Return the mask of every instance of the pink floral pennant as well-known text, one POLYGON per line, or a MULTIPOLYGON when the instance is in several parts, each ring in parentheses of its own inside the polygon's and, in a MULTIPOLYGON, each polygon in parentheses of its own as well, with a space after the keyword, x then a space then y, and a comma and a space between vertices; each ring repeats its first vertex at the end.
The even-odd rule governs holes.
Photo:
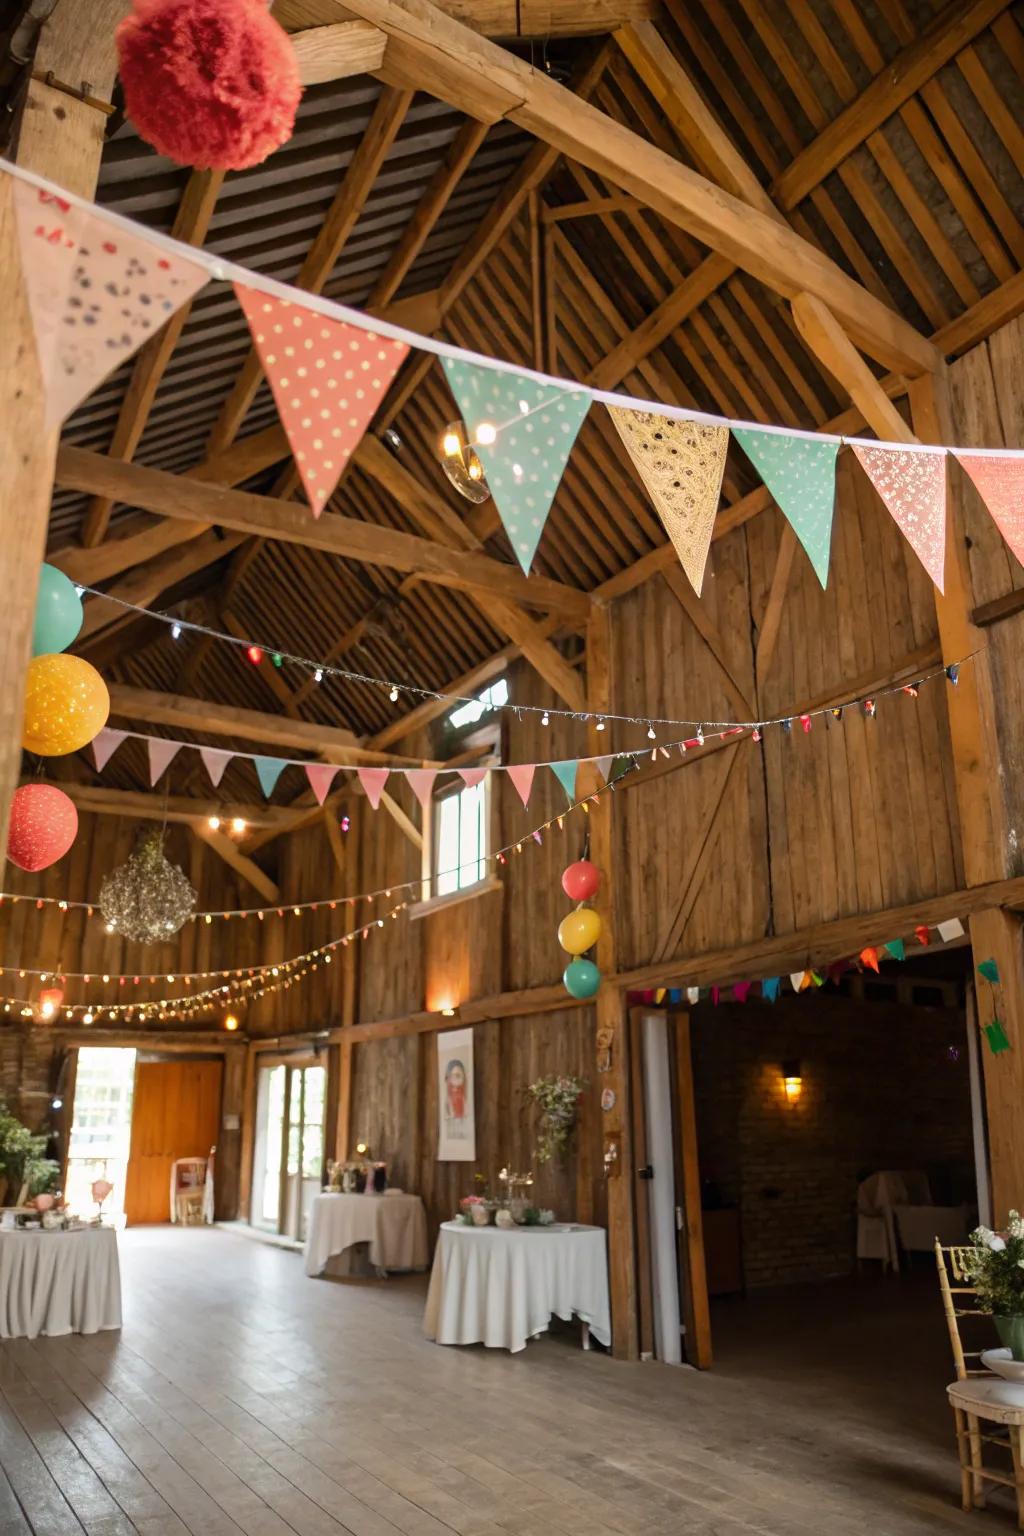
POLYGON ((875 489, 938 589, 943 592, 946 525, 946 473, 945 452, 853 443, 854 453, 875 489))
POLYGON ((506 770, 507 775, 513 784, 522 802, 524 809, 528 809, 535 772, 535 765, 531 764, 509 766, 506 770))
POLYGON ((405 344, 327 317, 296 304, 235 284, 235 293, 244 312, 314 516, 319 517, 378 406, 410 349, 405 344))
POLYGON ((323 806, 331 785, 339 770, 337 765, 317 763, 310 763, 305 765, 306 776, 319 805, 323 806))
POLYGON ((116 227, 97 210, 80 207, 24 182, 13 182, 19 244, 45 391, 47 425, 56 426, 108 375, 162 327, 178 308, 190 302, 209 279, 207 272, 195 262, 152 245, 143 235, 116 227))
POLYGON ((1018 561, 1024 565, 1024 460, 1007 455, 974 453, 966 450, 954 450, 954 456, 974 485, 1006 543, 1018 561))
POLYGON ((433 788, 437 775, 437 770, 431 769, 408 769, 405 774, 406 779, 413 791, 422 808, 425 815, 429 813, 433 788))
POLYGON ((488 771, 487 768, 473 768, 471 769, 460 769, 459 774, 467 788, 472 788, 481 783, 486 776, 488 771))
POLYGON ((377 811, 389 773, 387 768, 361 767, 356 771, 359 781, 373 809, 377 811))

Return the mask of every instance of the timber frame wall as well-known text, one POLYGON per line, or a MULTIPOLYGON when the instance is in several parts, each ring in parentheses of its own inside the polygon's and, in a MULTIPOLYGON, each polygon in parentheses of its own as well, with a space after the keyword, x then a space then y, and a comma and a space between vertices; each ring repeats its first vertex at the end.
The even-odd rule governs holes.
MULTIPOLYGON (((368 437, 359 464, 412 518, 417 538, 333 514, 314 526, 292 503, 288 472, 271 497, 226 489, 285 457, 277 427, 234 440, 260 381, 250 359, 239 374, 198 471, 176 476, 130 462, 137 437, 106 457, 41 433, 39 387, 9 203, 0 186, 0 258, 10 305, 0 337, 0 514, 14 597, 0 621, 0 799, 5 807, 21 768, 17 742, 34 591, 54 482, 91 497, 84 547, 59 561, 81 580, 119 575, 129 545, 143 563, 136 601, 164 590, 177 527, 200 553, 212 526, 226 531, 237 554, 301 544, 446 587, 453 606, 475 604, 495 617, 509 643, 457 686, 477 687, 508 665, 515 698, 593 712, 643 707, 667 715, 789 715, 966 658, 956 689, 940 680, 832 730, 820 724, 807 739, 740 737, 685 760, 651 761, 594 806, 587 821, 592 854, 605 870, 599 962, 606 979, 595 1007, 569 1005, 558 980, 559 869, 580 851, 583 816, 511 860, 501 887, 348 950, 331 973, 249 1008, 250 1065, 271 1039, 329 1031, 337 1152, 362 1133, 446 1215, 465 1173, 434 1165, 431 1039, 446 1005, 477 1026, 482 1154, 487 1173, 529 1151, 520 1089, 542 1070, 593 1071, 595 1030, 610 1033, 616 1108, 601 1120, 588 1104, 576 1164, 551 1184, 551 1197, 610 1224, 616 1353, 636 1354, 625 994, 632 987, 744 979, 829 960, 950 915, 967 919, 976 956, 999 961, 1001 1015, 1014 1049, 984 1061, 996 1211, 1020 1202, 1024 1173, 1024 967, 1017 738, 1024 729, 1018 671, 1021 573, 954 467, 945 595, 935 593, 868 485, 841 459, 831 584, 824 595, 764 488, 734 499, 719 520, 705 597, 697 604, 664 545, 588 593, 548 575, 530 579, 481 551, 489 527, 468 528, 368 437), (111 506, 125 501, 161 520, 105 544, 111 506), (622 1148, 617 1174, 605 1182, 600 1155, 607 1136, 622 1148)), ((505 118, 539 141, 486 251, 519 250, 532 194, 562 153, 710 248, 691 299, 737 266, 773 291, 837 397, 851 401, 834 425, 904 440, 1021 444, 1020 274, 930 340, 807 241, 786 215, 802 193, 796 169, 771 198, 641 15, 618 38, 700 171, 620 125, 567 90, 426 0, 281 0, 276 11, 287 26, 329 29, 335 74, 367 70, 386 82, 357 171, 369 185, 414 91, 427 85, 482 126, 505 118)), ((376 820, 344 789, 320 810, 260 808, 243 849, 202 831, 203 802, 186 796, 170 810, 194 835, 187 855, 206 906, 225 888, 287 902, 379 887, 420 872, 415 802, 400 789, 376 820), (343 846, 335 817, 344 804, 355 818, 343 846)), ((294 697, 278 698, 283 717, 116 685, 117 716, 317 749, 333 761, 435 761, 430 708, 364 736, 299 720, 294 697)), ((17 151, 19 162, 88 196, 96 185, 102 127, 92 110, 33 79, 17 151)), ((324 910, 290 923, 230 924, 184 935, 151 969, 278 961, 334 932, 324 910)), ((105 26, 124 8, 112 0, 102 18, 62 3, 42 35, 41 60, 60 78, 89 78, 95 95, 110 94, 112 65, 105 26)), ((124 838, 110 814, 148 815, 138 796, 81 786, 84 842, 70 868, 13 888, 89 899, 92 871, 124 838)), ((21 902, 4 924, 5 966, 29 954, 67 969, 93 938, 21 902)), ((570 725, 522 723, 510 751, 518 758, 572 756, 589 748, 570 725)), ((820 135, 817 156, 838 165, 850 139, 894 110, 885 95, 820 135)), ((552 786, 538 784, 528 817, 503 788, 494 815, 505 842, 558 809, 552 786)), ((946 20, 896 91, 911 90, 970 36, 946 20)), ((640 356, 609 352, 592 376, 609 386, 629 377, 640 356)), ((323 286, 356 214, 329 230, 328 255, 307 287, 323 286)), ((384 414, 392 420, 426 376, 416 361, 384 414)), ((684 296, 647 326, 667 336, 686 311, 684 296)), ((461 320, 456 300, 475 270, 470 262, 448 295, 453 333, 461 320)), ((201 232, 211 186, 197 182, 192 227, 201 232)), ((166 358, 158 348, 143 361, 153 391, 166 358)), ((971 6, 974 27, 1002 8, 971 6)), ((535 329, 536 362, 553 356, 535 329)), ((592 294, 602 328, 614 319, 592 294)), ((112 946, 108 969, 129 967, 112 946)))

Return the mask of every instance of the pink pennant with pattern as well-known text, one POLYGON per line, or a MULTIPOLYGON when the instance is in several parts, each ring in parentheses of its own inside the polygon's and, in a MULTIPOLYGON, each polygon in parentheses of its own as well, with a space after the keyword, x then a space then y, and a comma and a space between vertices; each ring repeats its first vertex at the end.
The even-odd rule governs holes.
POLYGON ((182 746, 182 742, 155 738, 151 738, 148 743, 148 751, 151 786, 155 786, 182 746))
POLYGON ((488 771, 487 768, 473 768, 471 769, 460 769, 459 774, 467 788, 472 788, 481 783, 486 776, 488 771))
POLYGON ((406 771, 406 778, 425 814, 429 813, 432 793, 438 770, 430 769, 411 769, 406 771))
POLYGON ((319 517, 349 459, 359 443, 379 403, 409 351, 407 345, 317 313, 302 306, 235 284, 236 297, 243 308, 314 516, 319 517))
POLYGON ((854 453, 875 489, 938 589, 943 592, 946 524, 946 464, 944 451, 926 451, 880 445, 853 444, 854 453))
POLYGON ((515 787, 525 809, 528 809, 535 772, 535 764, 509 766, 506 770, 507 775, 515 787))
POLYGON ((234 755, 231 751, 206 747, 200 747, 200 756, 213 786, 218 787, 228 764, 234 755))
POLYGON ((108 375, 162 327, 178 308, 190 302, 210 278, 202 266, 151 244, 143 235, 118 228, 100 214, 20 181, 13 182, 22 263, 45 391, 47 425, 58 425, 108 375))
POLYGON ((330 790, 332 783, 338 772, 338 765, 310 763, 304 766, 308 781, 318 802, 322 806, 330 790))
POLYGON ((387 768, 360 767, 357 771, 358 778, 373 809, 377 811, 389 773, 387 768))
POLYGON ((955 457, 976 488, 1003 538, 1018 561, 1024 565, 1024 460, 1006 455, 972 453, 965 450, 955 450, 955 457))
POLYGON ((91 744, 97 771, 101 771, 128 735, 128 731, 105 727, 96 735, 91 744))

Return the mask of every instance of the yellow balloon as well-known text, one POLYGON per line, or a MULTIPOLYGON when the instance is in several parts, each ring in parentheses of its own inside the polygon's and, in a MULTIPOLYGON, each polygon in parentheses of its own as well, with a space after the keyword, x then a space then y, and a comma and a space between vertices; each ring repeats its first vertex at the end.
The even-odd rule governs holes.
POLYGON ((602 930, 602 920, 596 911, 583 907, 572 912, 562 919, 558 931, 558 939, 561 946, 568 954, 580 955, 593 946, 599 938, 602 930))
POLYGON ((83 658, 65 654, 49 654, 32 658, 27 673, 22 744, 27 751, 44 756, 66 755, 88 744, 106 724, 110 708, 109 692, 99 672, 83 658))

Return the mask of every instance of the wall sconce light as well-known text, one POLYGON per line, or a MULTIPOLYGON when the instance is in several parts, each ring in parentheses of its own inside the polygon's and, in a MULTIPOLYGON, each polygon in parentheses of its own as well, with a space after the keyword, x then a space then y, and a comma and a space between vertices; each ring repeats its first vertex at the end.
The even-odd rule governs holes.
POLYGON ((368 1145, 365 1141, 359 1141, 356 1145, 355 1149, 358 1156, 363 1157, 367 1157, 369 1150, 368 1145))
POLYGON ((239 1022, 237 1017, 233 1013, 228 1013, 224 1019, 224 1028, 229 1032, 237 1031, 239 1027, 239 1022))
POLYGON ((803 1084, 800 1060, 789 1060, 782 1063, 783 1086, 787 1101, 792 1105, 798 1101, 802 1093, 803 1084))

